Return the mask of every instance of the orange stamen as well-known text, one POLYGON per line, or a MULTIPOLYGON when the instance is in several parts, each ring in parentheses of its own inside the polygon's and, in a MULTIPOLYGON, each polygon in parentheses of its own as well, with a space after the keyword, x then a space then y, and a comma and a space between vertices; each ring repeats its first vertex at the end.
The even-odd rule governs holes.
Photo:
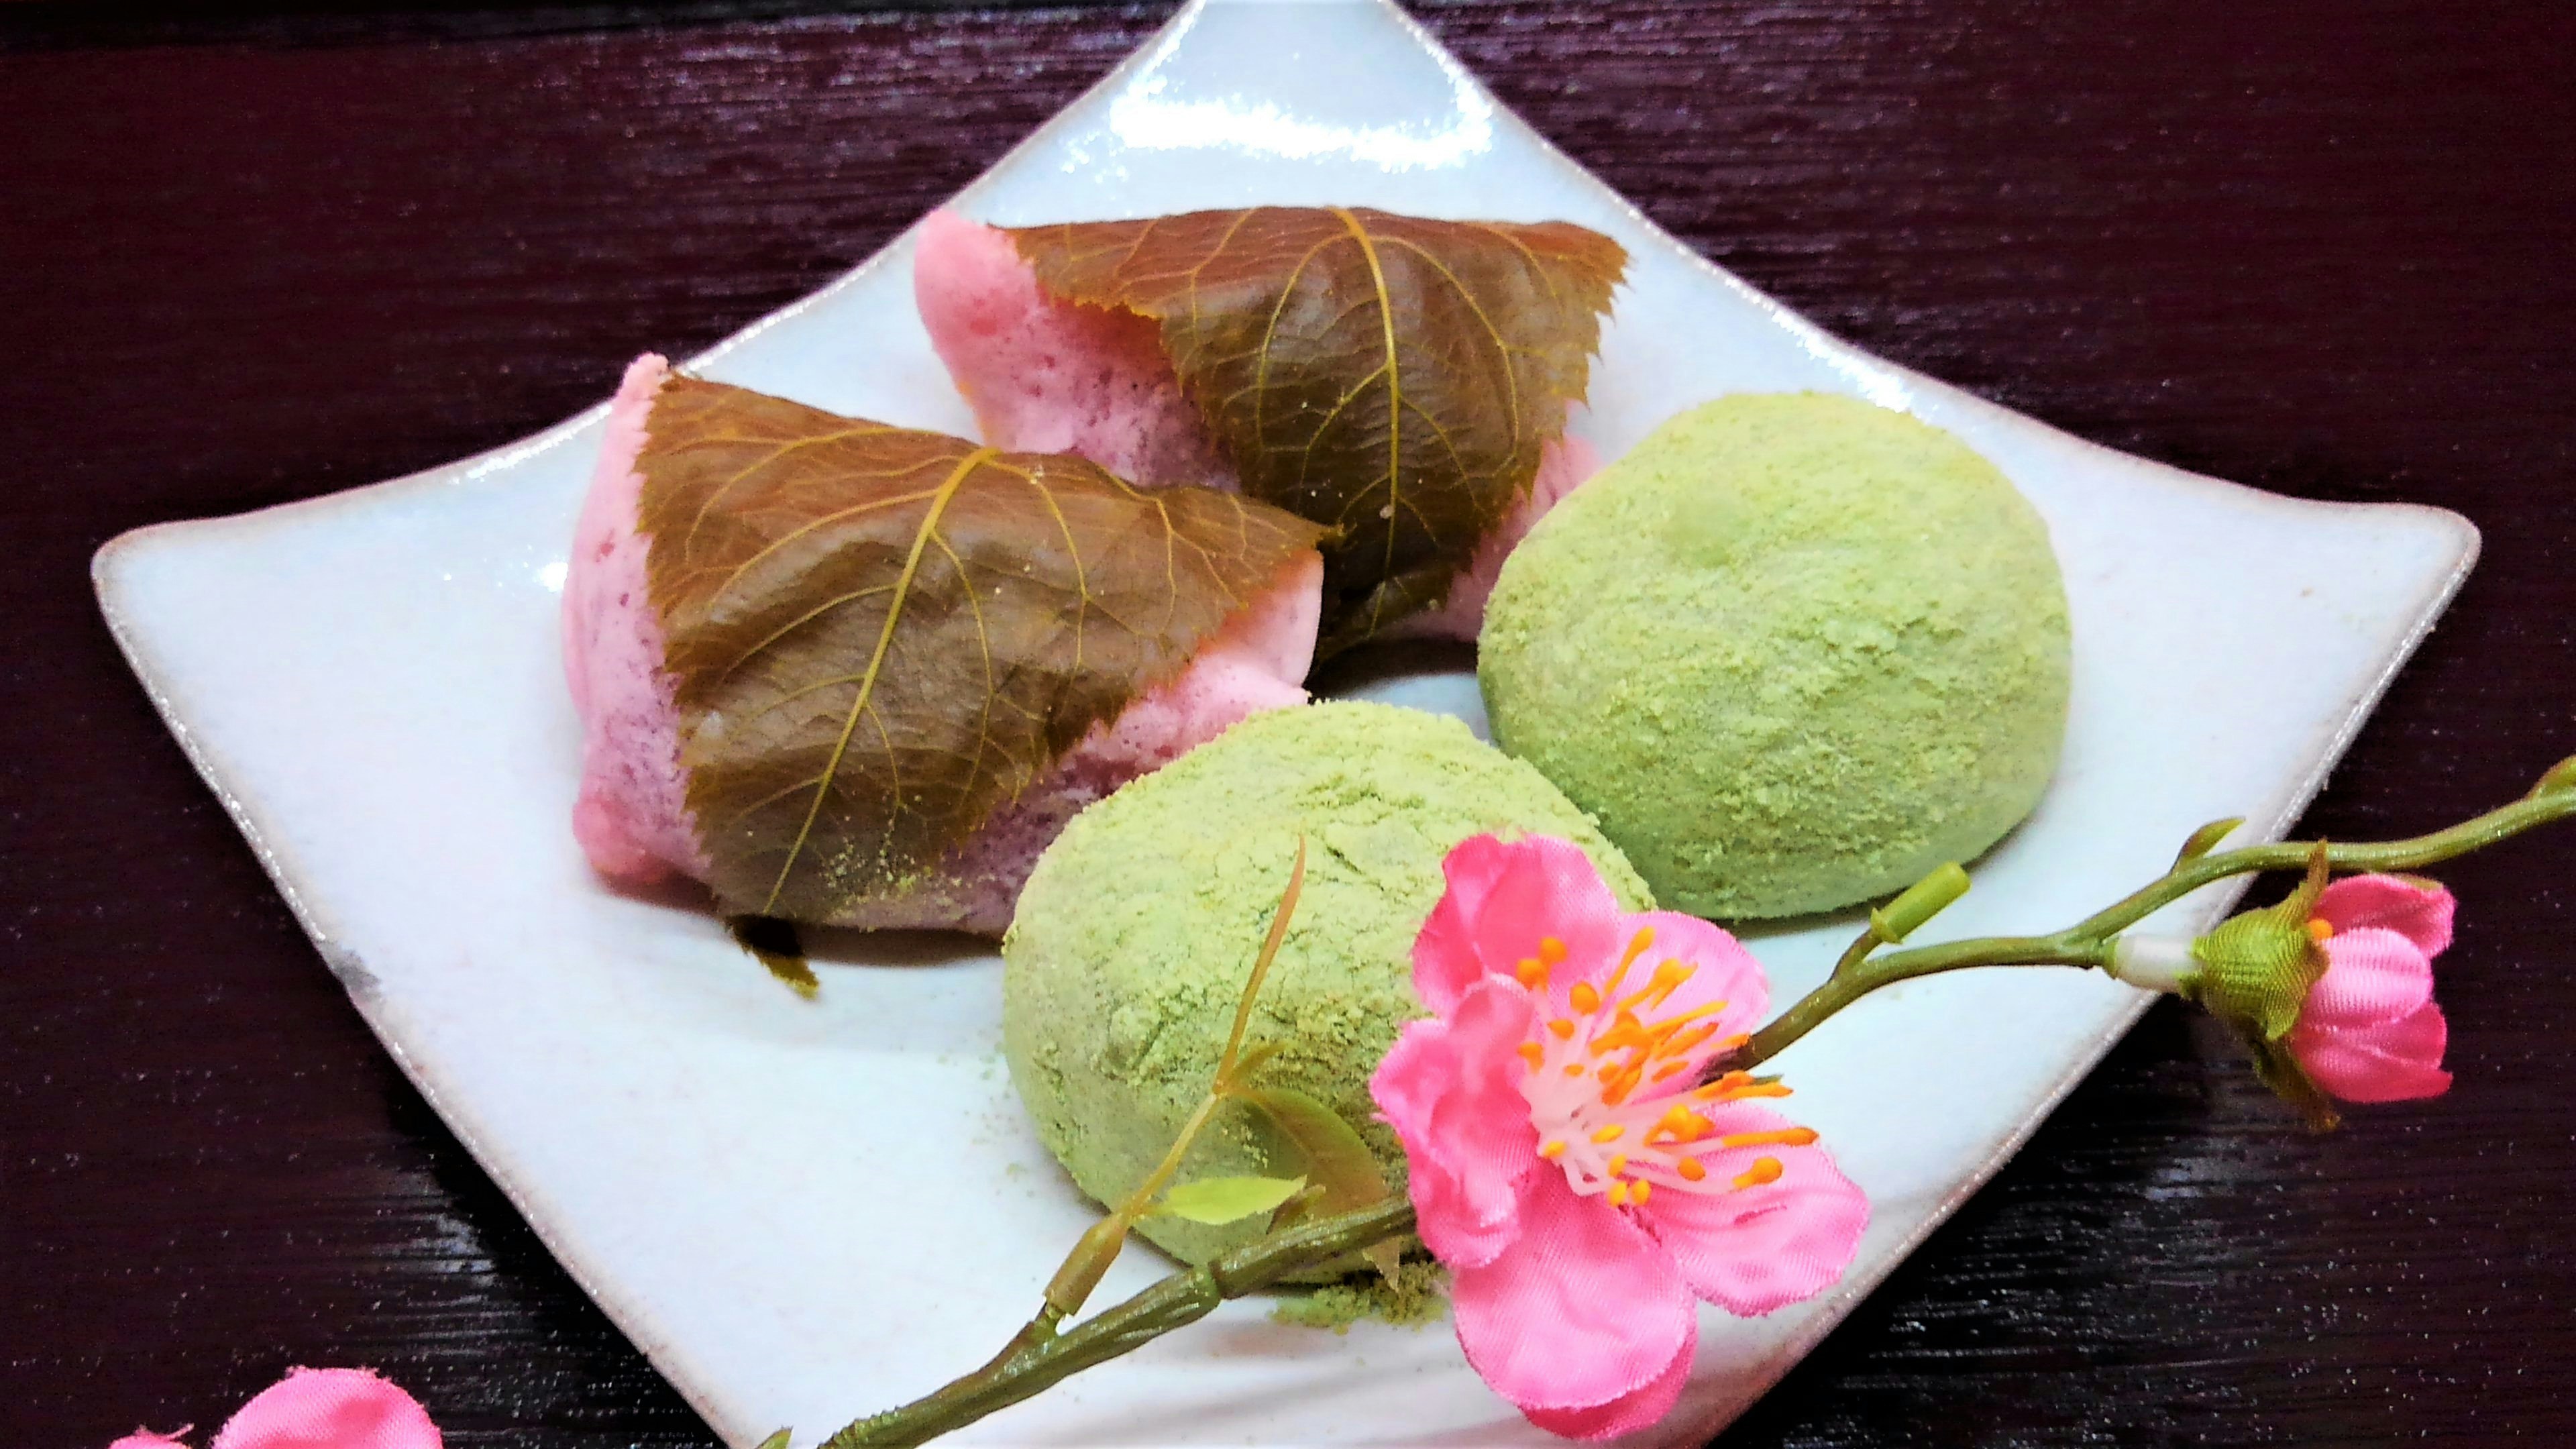
POLYGON ((1544 989, 1548 983, 1549 971, 1547 964, 1538 958, 1524 958, 1517 963, 1515 970, 1516 977, 1524 986, 1534 990, 1544 989))
POLYGON ((1611 1155, 1605 1165, 1605 1174, 1614 1178, 1623 1173, 1629 1160, 1629 1155, 1622 1153, 1611 1155))
POLYGON ((1636 1180, 1631 1187, 1631 1204, 1637 1206, 1645 1206, 1652 1191, 1652 1182, 1645 1180, 1636 1180))
POLYGON ((2313 942, 2321 944, 2332 938, 2335 933, 2334 927, 2323 918, 2313 918, 2306 922, 2306 932, 2313 942))
POLYGON ((1719 1139, 1719 1146, 1723 1148, 1735 1148, 1772 1145, 1801 1147, 1811 1145, 1818 1140, 1818 1135, 1813 1129, 1801 1127, 1780 1130, 1732 1134, 1719 1139))
POLYGON ((1707 1168, 1696 1158, 1684 1158, 1675 1163, 1675 1170, 1685 1181, 1696 1182, 1703 1180, 1707 1174, 1707 1168))
POLYGON ((1612 1182, 1609 1186, 1607 1196, 1611 1205, 1618 1207, 1628 1206, 1630 1201, 1630 1184, 1622 1180, 1612 1182))
POLYGON ((1595 1144, 1606 1144, 1616 1140, 1625 1134, 1624 1125, 1614 1123, 1596 1130, 1590 1137, 1595 1144))
POLYGON ((1717 1023, 1703 1023, 1684 1032, 1661 1046, 1658 1051, 1663 1055, 1678 1056, 1690 1053, 1716 1032, 1717 1023))
POLYGON ((1542 1065, 1544 1054, 1540 1044, 1533 1042, 1523 1042, 1518 1049, 1519 1053, 1533 1072, 1542 1065))
POLYGON ((1590 982, 1578 982, 1570 991, 1570 1001, 1577 1011, 1587 1014, 1595 1013, 1601 1004, 1601 993, 1590 982))
POLYGON ((1569 1040, 1575 1029, 1575 1024, 1572 1020, 1562 1018, 1549 1021, 1546 1028, 1560 1040, 1569 1040))
POLYGON ((1625 949, 1620 965, 1624 969, 1651 948, 1656 938, 1654 927, 1641 927, 1632 938, 1625 949))
POLYGON ((1565 960, 1568 954, 1568 948, 1561 939, 1552 936, 1542 937, 1539 946, 1540 959, 1551 967, 1565 960))
POLYGON ((1743 1189, 1775 1182, 1781 1177, 1783 1169, 1777 1158, 1764 1157, 1758 1159, 1744 1172, 1733 1179, 1734 1189, 1743 1189))
POLYGON ((1595 1056, 1614 1051, 1651 1047, 1652 1038, 1633 1014, 1621 1009, 1616 1015, 1612 1027, 1595 1038, 1590 1049, 1595 1056))
POLYGON ((1538 1155, 1545 1159, 1554 1159, 1561 1156, 1567 1150, 1568 1144, 1562 1139, 1548 1141, 1538 1149, 1538 1155))
POLYGON ((1622 1009, 1629 1008, 1652 999, 1658 1004, 1692 976, 1698 968, 1675 959, 1668 959, 1657 967, 1653 976, 1646 985, 1620 1002, 1622 1009))
POLYGON ((1716 1081, 1695 1090, 1692 1095, 1696 1100, 1707 1101, 1723 1100, 1728 1101, 1759 1097, 1785 1097, 1791 1095, 1791 1089, 1778 1082, 1757 1082, 1746 1072, 1729 1072, 1716 1081))
POLYGON ((1627 973, 1630 963, 1622 962, 1601 987, 1600 995, 1606 998, 1616 998, 1627 973))
POLYGON ((1730 1071, 1715 1080, 1695 1089, 1692 1094, 1695 1099, 1705 1101, 1719 1099, 1751 1081, 1750 1074, 1743 1071, 1730 1071))

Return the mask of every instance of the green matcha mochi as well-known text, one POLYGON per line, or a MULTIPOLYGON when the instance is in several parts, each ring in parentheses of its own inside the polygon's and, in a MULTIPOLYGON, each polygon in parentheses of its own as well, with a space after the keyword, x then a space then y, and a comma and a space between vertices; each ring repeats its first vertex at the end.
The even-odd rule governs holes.
MULTIPOLYGON (((1412 941, 1444 889, 1440 861, 1457 842, 1482 832, 1554 834, 1580 843, 1629 909, 1649 909, 1648 890, 1588 818, 1533 768, 1491 749, 1453 718, 1373 703, 1322 703, 1260 714, 1081 812, 1035 864, 1005 941, 1004 1037, 1012 1078, 1043 1139, 1085 1192, 1107 1203, 1123 1198, 1159 1160, 1210 1085, 1239 997, 1305 837, 1309 859, 1301 903, 1262 993, 1246 1040, 1279 1047, 1255 1080, 1304 1091, 1334 1109, 1366 1138, 1394 1186, 1404 1183, 1401 1148, 1375 1116, 1366 1081, 1404 1023, 1425 1013, 1410 985, 1412 941)), ((1240 1174, 1297 1175, 1299 1154, 1242 1107, 1227 1107, 1184 1165, 1182 1180, 1240 1174)), ((1260 1220, 1215 1227, 1158 1217, 1141 1225, 1148 1238, 1195 1263, 1260 1235, 1260 1220)))
POLYGON ((1549 513, 1501 569, 1480 642, 1480 678, 1498 744, 1536 766, 1599 821, 1667 907, 1720 918, 1775 917, 1836 908, 1902 888, 1945 861, 1975 858, 2034 808, 2056 764, 2068 708, 2070 639, 2064 588, 2043 521, 1998 469, 1947 433, 1903 414, 1833 395, 1730 396, 1677 415, 1549 513))

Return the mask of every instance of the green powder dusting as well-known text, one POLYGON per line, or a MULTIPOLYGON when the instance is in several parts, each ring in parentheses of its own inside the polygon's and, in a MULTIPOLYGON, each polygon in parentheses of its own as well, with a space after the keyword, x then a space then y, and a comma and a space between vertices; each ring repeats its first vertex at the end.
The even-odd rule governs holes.
MULTIPOLYGON (((1403 1023, 1424 1013, 1410 986, 1412 941, 1444 888, 1439 862, 1458 841, 1482 832, 1558 834, 1585 847, 1628 909, 1649 907, 1646 887, 1585 815, 1534 769, 1481 743, 1455 719, 1371 703, 1325 703, 1259 715, 1082 812, 1037 862, 1005 941, 1004 1041, 1014 1083, 1046 1143, 1087 1193, 1107 1203, 1123 1197, 1156 1164, 1209 1086, 1244 983, 1289 876, 1300 835, 1310 851, 1303 898, 1255 1012, 1247 1040, 1279 1048, 1256 1080, 1304 1091, 1333 1108, 1370 1143, 1393 1186, 1404 1183, 1402 1153, 1368 1097, 1366 1081, 1403 1023)), ((1185 1165, 1182 1179, 1242 1174, 1297 1175, 1301 1158, 1248 1108, 1224 1109, 1185 1165)), ((1154 1217, 1140 1231, 1193 1263, 1260 1236, 1258 1222, 1212 1226, 1154 1217)))
POLYGON ((1377 1320, 1401 1327, 1420 1327, 1440 1321, 1447 1311, 1447 1273, 1432 1261, 1407 1259, 1391 1282, 1373 1271, 1306 1292, 1282 1298, 1273 1308, 1271 1319, 1281 1324, 1347 1333, 1354 1323, 1377 1320))
POLYGON ((1904 415, 1841 397, 1804 394, 1730 396, 1678 415, 1552 511, 1504 565, 1480 643, 1480 678, 1499 744, 1532 763, 1594 815, 1668 907, 1721 918, 1770 917, 1830 909, 1897 890, 1944 862, 1978 856, 2034 807, 2055 767, 2068 709, 2070 642, 2065 594, 2043 521, 1995 467, 1945 432, 1904 415))

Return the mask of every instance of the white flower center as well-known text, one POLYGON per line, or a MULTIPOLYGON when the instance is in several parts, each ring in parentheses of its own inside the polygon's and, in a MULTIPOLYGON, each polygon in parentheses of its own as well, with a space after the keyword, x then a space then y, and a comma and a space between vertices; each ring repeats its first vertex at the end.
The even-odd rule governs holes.
MULTIPOLYGON (((1704 1059, 1727 1003, 1720 1001, 1665 1015, 1656 1015, 1698 968, 1679 959, 1665 959, 1643 985, 1623 996, 1620 987, 1655 941, 1651 927, 1638 930, 1604 986, 1578 981, 1567 994, 1572 1014, 1546 1020, 1519 1049, 1529 1069, 1521 1086, 1539 1137, 1539 1154, 1559 1164, 1577 1195, 1606 1195, 1614 1207, 1641 1206, 1658 1190, 1711 1194, 1777 1180, 1782 1168, 1776 1157, 1757 1158, 1747 1170, 1722 1180, 1702 1160, 1716 1151, 1769 1145, 1805 1146, 1816 1139, 1806 1128, 1722 1135, 1700 1109, 1713 1103, 1790 1094, 1786 1087, 1736 1071, 1697 1087, 1680 1080, 1704 1059)), ((1519 980, 1548 1000, 1548 976, 1566 957, 1563 943, 1548 937, 1539 956, 1519 963, 1519 980)), ((1725 1050, 1741 1039, 1730 1038, 1712 1049, 1725 1050)))

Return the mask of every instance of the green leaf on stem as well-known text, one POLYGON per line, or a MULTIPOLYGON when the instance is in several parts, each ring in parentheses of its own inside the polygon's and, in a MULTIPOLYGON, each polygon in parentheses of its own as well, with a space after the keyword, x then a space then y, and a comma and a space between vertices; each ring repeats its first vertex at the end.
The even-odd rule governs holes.
POLYGON ((2250 1041, 2248 1045, 2257 1077, 2268 1089, 2299 1112, 2313 1131, 2330 1132, 2340 1125, 2341 1117, 2331 1098, 2316 1085, 2285 1045, 2277 1041, 2250 1041))
POLYGON ((761 1442, 757 1449, 787 1449, 791 1439, 791 1429, 782 1428, 761 1442))
POLYGON ((1306 1179, 1242 1176, 1205 1179, 1175 1185, 1148 1211, 1148 1215, 1165 1215, 1207 1225, 1221 1225, 1275 1210, 1306 1188, 1306 1179))
POLYGON ((2565 791, 2576 791, 2576 756, 2572 756, 2560 762, 2544 774, 2531 793, 2536 796, 2565 791))
MULTIPOLYGON (((1250 1075, 1242 1045, 1257 998, 1288 930, 1302 892, 1307 860, 1307 840, 1300 834, 1291 873, 1264 941, 1239 997, 1229 1036, 1216 1072, 1212 1093, 1225 1096, 1250 1075)), ((1252 1055, 1259 1061, 1266 1061, 1277 1049, 1256 1046, 1252 1055)))
POLYGON ((2225 838, 2244 824, 2244 817, 2233 817, 2210 822, 2199 828, 2185 842, 2175 861, 2176 869, 2206 855, 2225 838))
MULTIPOLYGON (((1391 1195, 1369 1146, 1342 1117, 1316 1098, 1290 1087, 1236 1088, 1230 1094, 1259 1110, 1302 1154, 1308 1177, 1322 1190, 1292 1208, 1289 1216, 1298 1221, 1334 1216, 1374 1204, 1391 1195)), ((1365 1251, 1370 1262, 1391 1279, 1399 1262, 1397 1245, 1382 1241, 1365 1251)))

